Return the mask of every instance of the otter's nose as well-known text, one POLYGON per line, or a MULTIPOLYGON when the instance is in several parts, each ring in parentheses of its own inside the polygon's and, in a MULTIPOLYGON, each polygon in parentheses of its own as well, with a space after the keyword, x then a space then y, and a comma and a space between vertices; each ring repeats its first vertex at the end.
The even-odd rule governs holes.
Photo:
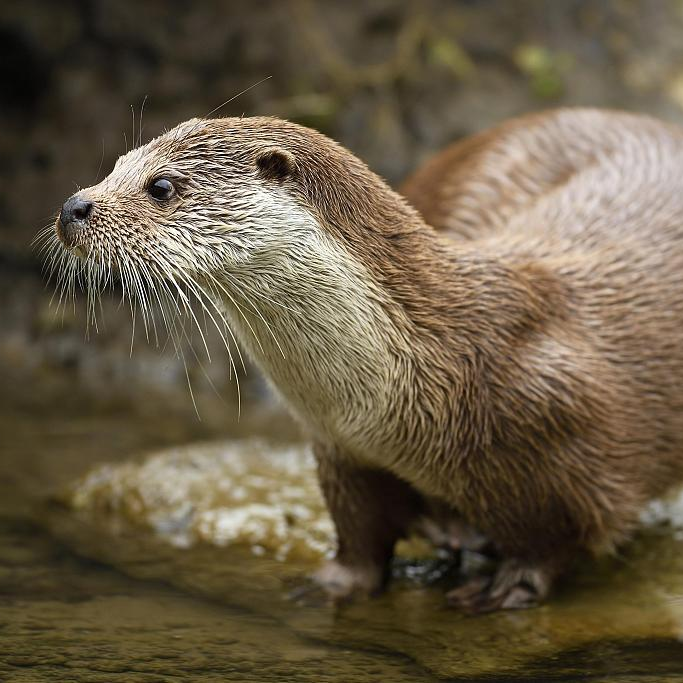
POLYGON ((92 211, 93 203, 75 195, 68 199, 64 204, 60 213, 57 229, 58 234, 63 243, 69 247, 74 246, 77 241, 77 235, 85 225, 92 211))
POLYGON ((82 222, 86 220, 90 214, 93 206, 92 202, 83 199, 77 196, 72 196, 63 205, 60 215, 60 220, 64 226, 74 222, 82 222))

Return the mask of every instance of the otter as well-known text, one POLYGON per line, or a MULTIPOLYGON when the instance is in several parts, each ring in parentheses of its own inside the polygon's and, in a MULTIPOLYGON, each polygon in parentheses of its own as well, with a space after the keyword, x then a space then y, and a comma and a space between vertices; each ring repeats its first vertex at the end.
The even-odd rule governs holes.
POLYGON ((116 269, 130 295, 144 307, 152 301, 204 292, 207 312, 229 320, 230 329, 312 437, 321 486, 338 534, 337 556, 319 571, 315 579, 336 599, 383 588, 395 544, 436 506, 495 547, 502 560, 492 576, 471 578, 447 593, 449 602, 469 612, 528 607, 542 601, 580 553, 609 553, 630 537, 645 503, 683 480, 683 196, 683 130, 644 116, 588 109, 565 109, 523 117, 453 145, 430 161, 404 184, 402 197, 342 146, 316 131, 276 118, 192 119, 124 155, 103 182, 74 194, 63 206, 56 231, 65 248, 55 258, 65 284, 82 272, 94 292, 116 269))

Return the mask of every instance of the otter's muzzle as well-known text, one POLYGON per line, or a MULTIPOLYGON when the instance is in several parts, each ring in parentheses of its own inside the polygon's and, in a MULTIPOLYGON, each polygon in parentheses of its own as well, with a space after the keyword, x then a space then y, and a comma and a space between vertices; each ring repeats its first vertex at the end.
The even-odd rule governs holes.
POLYGON ((65 202, 60 213, 57 223, 57 232, 58 236, 65 246, 70 248, 76 246, 79 241, 79 235, 88 224, 88 220, 93 208, 93 203, 78 196, 74 195, 65 202))

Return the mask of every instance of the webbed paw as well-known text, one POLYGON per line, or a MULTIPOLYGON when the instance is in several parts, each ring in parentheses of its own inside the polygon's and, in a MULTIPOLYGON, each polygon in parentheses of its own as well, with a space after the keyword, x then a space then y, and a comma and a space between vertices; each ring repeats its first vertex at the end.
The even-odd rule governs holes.
POLYGON ((515 560, 505 560, 492 577, 475 577, 447 593, 447 599, 450 604, 470 614, 480 614, 503 609, 527 609, 540 603, 548 594, 551 584, 551 576, 545 568, 525 565, 515 560))
POLYGON ((358 567, 344 565, 335 559, 326 563, 310 577, 310 581, 304 586, 299 587, 290 593, 291 598, 309 605, 336 604, 358 598, 364 598, 379 593, 385 584, 385 576, 382 570, 373 566, 358 567))

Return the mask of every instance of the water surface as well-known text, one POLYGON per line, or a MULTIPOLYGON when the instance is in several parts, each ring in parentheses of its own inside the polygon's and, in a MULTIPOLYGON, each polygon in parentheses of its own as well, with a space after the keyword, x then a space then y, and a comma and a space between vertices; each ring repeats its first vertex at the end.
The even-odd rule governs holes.
POLYGON ((0 680, 7 681, 545 681, 683 681, 683 543, 669 526, 649 528, 616 557, 596 564, 585 561, 548 604, 533 610, 468 618, 443 606, 443 588, 456 578, 426 571, 434 566, 404 561, 389 592, 375 600, 334 608, 313 599, 293 602, 289 595, 307 564, 306 558, 280 560, 231 545, 220 547, 207 542, 184 549, 133 525, 113 528, 50 500, 98 463, 118 464, 147 452, 213 436, 198 426, 120 413, 98 414, 84 410, 45 414, 5 407, 0 422, 3 438, 0 447, 0 680))

